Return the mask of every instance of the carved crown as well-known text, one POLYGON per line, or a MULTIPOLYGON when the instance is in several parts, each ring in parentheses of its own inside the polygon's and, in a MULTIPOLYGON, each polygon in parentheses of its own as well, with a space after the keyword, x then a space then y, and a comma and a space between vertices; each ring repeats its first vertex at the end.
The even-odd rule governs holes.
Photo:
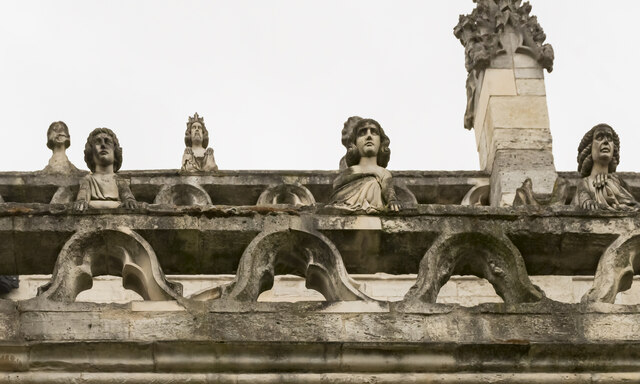
POLYGON ((188 118, 187 127, 189 127, 194 123, 198 122, 202 125, 204 126, 204 121, 203 117, 199 116, 197 112, 191 118, 191 116, 188 118))

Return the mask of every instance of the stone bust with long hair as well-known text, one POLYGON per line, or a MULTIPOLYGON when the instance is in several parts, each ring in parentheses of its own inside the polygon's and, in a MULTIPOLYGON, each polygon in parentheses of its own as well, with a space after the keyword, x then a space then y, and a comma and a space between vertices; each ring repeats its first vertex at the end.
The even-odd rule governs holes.
POLYGON ((47 166, 43 170, 43 172, 52 173, 68 174, 81 173, 69 160, 66 154, 66 150, 70 145, 70 135, 67 125, 61 121, 57 121, 52 123, 47 130, 47 147, 52 150, 52 156, 49 161, 47 166))
POLYGON ((342 133, 343 143, 347 149, 344 159, 346 167, 336 179, 333 184, 334 191, 330 199, 330 204, 336 207, 354 211, 363 211, 370 213, 388 210, 399 211, 401 206, 396 196, 392 176, 386 167, 390 159, 389 139, 378 122, 372 119, 361 119, 356 117, 348 120, 342 133))
POLYGON ((638 210, 638 203, 629 191, 626 183, 615 174, 616 169, 620 159, 620 141, 618 136, 611 126, 604 124, 598 124, 585 134, 578 147, 578 170, 583 178, 577 187, 573 204, 589 210, 638 210))
POLYGON ((218 167, 215 162, 213 149, 208 147, 209 139, 209 134, 204 123, 204 119, 196 113, 193 116, 188 118, 187 127, 184 140, 186 147, 183 154, 181 170, 184 172, 204 172, 217 171, 218 167))
POLYGON ((81 179, 79 192, 74 206, 74 210, 83 211, 89 207, 96 208, 116 208, 122 206, 128 209, 137 209, 137 203, 126 181, 116 174, 122 164, 122 149, 114 132, 107 128, 96 128, 88 136, 84 152, 84 159, 92 173, 81 179))

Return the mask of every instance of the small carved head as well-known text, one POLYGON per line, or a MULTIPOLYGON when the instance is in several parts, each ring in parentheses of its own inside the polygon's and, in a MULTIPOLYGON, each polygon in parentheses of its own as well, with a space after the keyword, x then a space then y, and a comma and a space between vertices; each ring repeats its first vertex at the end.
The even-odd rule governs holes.
POLYGON ((69 131, 67 126, 64 122, 60 121, 56 121, 51 124, 48 129, 47 134, 47 147, 53 150, 57 144, 64 144, 65 148, 68 148, 70 145, 70 136, 69 131))
POLYGON ((187 147, 192 147, 194 141, 199 141, 202 143, 202 147, 207 148, 209 141, 209 135, 204 123, 204 118, 195 113, 193 117, 189 117, 187 124, 187 128, 185 132, 185 136, 184 140, 187 147))
POLYGON ((615 172, 620 158, 619 150, 620 148, 620 142, 619 137, 612 127, 606 124, 599 124, 595 126, 584 135, 578 147, 578 170, 584 178, 590 175, 595 160, 599 160, 608 161, 608 169, 609 173, 615 172))
POLYGON ((372 119, 359 119, 356 123, 351 125, 351 129, 345 133, 343 129, 343 143, 347 147, 347 151, 345 158, 347 166, 351 166, 359 164, 362 154, 375 149, 374 155, 377 157, 377 164, 382 167, 386 167, 390 159, 390 150, 389 148, 390 140, 378 122, 372 119), (379 139, 373 138, 372 142, 367 143, 365 137, 370 134, 379 137, 379 139), (357 141, 360 136, 360 142, 357 141))
POLYGON ((101 162, 105 165, 112 163, 114 172, 117 172, 120 168, 122 164, 122 149, 119 144, 117 137, 113 131, 107 128, 96 128, 88 136, 84 151, 84 159, 89 169, 93 172, 95 172, 97 162, 101 162))

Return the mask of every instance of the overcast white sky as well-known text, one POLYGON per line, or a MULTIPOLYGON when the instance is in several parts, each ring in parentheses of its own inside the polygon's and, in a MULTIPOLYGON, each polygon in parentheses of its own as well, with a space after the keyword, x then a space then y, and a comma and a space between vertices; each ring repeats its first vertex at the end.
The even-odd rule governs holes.
MULTIPOLYGON (((0 108, 1 114, 0 171, 42 170, 52 153, 46 148, 46 131, 51 121, 64 120, 70 128, 72 145, 67 152, 74 165, 86 170, 82 153, 87 134, 98 126, 115 130, 125 151, 123 169, 178 169, 184 147, 183 138, 187 117, 197 111, 205 120, 220 169, 336 169, 343 152, 339 134, 345 119, 353 114, 378 120, 392 140, 390 169, 449 170, 474 170, 479 168, 474 133, 463 128, 465 89, 464 49, 451 32, 461 14, 473 10, 472 0, 425 1, 332 0, 136 1, 0 1, 0 108)), ((636 118, 639 96, 637 32, 639 1, 532 0, 533 9, 556 52, 554 70, 546 79, 556 169, 576 170, 576 147, 585 131, 600 122, 609 122, 622 137, 621 170, 640 171, 640 132, 636 118)))

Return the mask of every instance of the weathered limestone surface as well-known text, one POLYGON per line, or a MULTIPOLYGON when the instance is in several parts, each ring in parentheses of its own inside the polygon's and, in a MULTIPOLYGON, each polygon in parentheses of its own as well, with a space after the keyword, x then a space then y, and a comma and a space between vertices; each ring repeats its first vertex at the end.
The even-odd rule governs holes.
MULTIPOLYGON (((340 171, 254 171, 250 170, 234 171, 218 171, 214 174, 185 175, 176 170, 146 170, 144 171, 118 171, 119 176, 128 180, 132 191, 139 202, 154 203, 161 190, 185 184, 189 187, 199 186, 205 190, 214 205, 255 205, 262 193, 274 186, 284 184, 300 184, 309 190, 317 203, 327 203, 332 192, 332 183, 340 171)), ((398 196, 412 194, 407 199, 413 198, 417 204, 460 204, 466 193, 475 186, 487 182, 490 175, 482 171, 394 171, 394 179, 398 196)), ((33 203, 50 203, 53 197, 60 188, 69 188, 74 198, 78 191, 78 178, 64 175, 51 175, 28 172, 0 172, 0 193, 6 202, 33 203)))
MULTIPOLYGON (((600 256, 621 236, 640 224, 634 213, 581 211, 569 206, 522 208, 424 204, 381 215, 347 215, 324 206, 336 173, 228 172, 213 176, 180 176, 172 171, 150 172, 123 172, 137 200, 148 203, 135 210, 117 209, 74 212, 71 204, 46 204, 60 186, 74 187, 72 180, 27 174, 0 174, 0 185, 13 197, 0 208, 0 274, 50 273, 64 244, 78 231, 88 228, 107 230, 124 225, 151 245, 165 274, 227 274, 215 280, 199 281, 184 295, 230 282, 248 245, 263 232, 286 233, 301 226, 317 231, 336 247, 355 286, 372 300, 330 302, 312 290, 314 302, 162 301, 136 301, 124 304, 57 303, 36 298, 20 301, 0 301, 0 380, 21 383, 106 382, 118 380, 143 383, 212 382, 394 382, 475 382, 479 379, 494 382, 567 381, 633 382, 640 352, 637 306, 556 303, 551 300, 577 301, 592 282, 561 275, 594 275, 600 256), (473 233, 481 229, 500 232, 521 256, 526 272, 548 297, 533 304, 487 304, 498 301, 495 285, 454 277, 437 292, 439 304, 455 300, 466 305, 407 303, 403 296, 414 282, 422 259, 443 235, 473 233), (298 183, 314 193, 316 206, 277 205, 254 206, 263 190, 283 182, 298 183), (215 204, 176 206, 152 203, 163 185, 183 185, 187 180, 201 186, 215 204), (358 273, 414 274, 392 289, 358 273), (245 194, 257 196, 244 206, 218 203, 245 194), (37 196, 45 203, 19 202, 37 196), (475 301, 460 298, 476 296, 475 301)), ((488 182, 485 174, 398 172, 393 176, 423 201, 460 201, 480 181, 488 182)), ((277 290, 263 292, 259 300, 293 301, 299 289, 278 298, 277 290)), ((631 193, 640 193, 640 176, 625 173, 631 193)), ((562 174, 573 189, 580 179, 574 171, 562 174)), ((287 268, 275 267, 275 274, 288 273, 287 268)), ((301 288, 302 278, 286 278, 294 282, 301 288)))
MULTIPOLYGON (((440 290, 436 302, 442 304, 459 304, 466 307, 470 307, 485 303, 500 303, 504 301, 495 292, 494 287, 484 279, 466 275, 467 276, 453 276, 440 290)), ((381 301, 401 301, 409 289, 416 281, 416 274, 396 275, 379 273, 375 274, 353 274, 349 276, 357 282, 359 289, 368 296, 381 301)), ((530 277, 532 283, 540 288, 549 299, 565 303, 580 303, 581 299, 593 285, 593 276, 571 276, 546 275, 530 277)), ((108 303, 118 303, 122 304, 143 299, 140 295, 123 287, 121 278, 114 276, 98 276, 93 279, 93 286, 90 290, 84 291, 78 295, 76 301, 81 302, 108 303)), ((272 289, 262 293, 258 299, 259 302, 279 302, 324 301, 324 297, 316 291, 306 288, 304 279, 293 275, 277 275, 272 289)), ((233 280, 234 275, 168 275, 166 279, 179 283, 183 286, 183 296, 188 296, 213 286, 227 284, 233 280)), ((20 287, 0 297, 16 301, 30 299, 36 296, 37 289, 50 281, 52 275, 21 275, 20 280, 20 287)), ((634 305, 640 303, 640 276, 636 276, 630 289, 616 295, 615 304, 634 305)))
POLYGON ((417 273, 419 262, 441 232, 455 229, 456 233, 473 232, 482 227, 499 227, 517 248, 524 259, 528 273, 534 275, 559 274, 593 274, 601 254, 619 235, 637 227, 640 219, 635 215, 613 212, 601 213, 581 212, 567 206, 534 210, 481 207, 447 206, 419 206, 394 215, 361 217, 337 215, 327 208, 288 208, 268 209, 252 206, 231 208, 219 206, 173 208, 152 205, 131 214, 124 209, 75 214, 68 206, 7 203, 0 208, 0 274, 27 274, 50 273, 60 250, 77 230, 96 227, 107 229, 113 226, 126 226, 142 236, 152 246, 165 273, 233 273, 245 248, 263 230, 284 231, 301 224, 310 225, 329 239, 338 248, 349 273, 417 273))
MULTIPOLYGON (((258 196, 271 185, 299 183, 326 202, 335 171, 315 176, 307 173, 228 172, 213 176, 181 176, 171 172, 123 172, 137 199, 148 203, 132 211, 123 208, 74 212, 71 204, 26 203, 17 200, 37 197, 46 203, 60 187, 74 188, 72 180, 27 174, 0 174, 0 187, 8 191, 11 201, 0 206, 0 274, 50 274, 63 247, 76 232, 88 229, 109 230, 123 226, 138 234, 153 249, 164 274, 226 274, 212 279, 184 278, 186 295, 231 282, 246 248, 262 233, 285 233, 304 226, 335 246, 355 287, 373 300, 330 302, 315 291, 302 290, 303 278, 276 276, 276 287, 261 294, 257 301, 218 300, 136 301, 120 304, 83 303, 92 292, 80 293, 75 303, 57 303, 31 295, 14 297, 17 301, 0 300, 0 381, 31 383, 128 381, 144 383, 207 382, 359 382, 367 380, 413 382, 477 382, 478 378, 490 382, 573 381, 616 382, 633 381, 640 351, 637 305, 563 304, 551 300, 577 302, 593 280, 570 275, 594 275, 600 256, 621 237, 640 225, 636 213, 577 210, 570 206, 508 208, 477 206, 418 204, 400 212, 377 215, 347 215, 317 202, 315 206, 277 204, 272 206, 242 205, 189 205, 151 204, 163 186, 197 182, 214 203, 248 191, 258 196), (494 231, 509 254, 520 255, 526 272, 547 297, 533 304, 503 304, 495 284, 454 276, 436 291, 438 305, 405 300, 405 295, 420 272, 419 264, 432 247, 452 236, 468 236, 479 231, 494 231), (290 285, 283 293, 277 281, 290 285), (452 301, 473 306, 469 308, 447 303, 452 301), (380 272, 388 275, 356 276, 380 272), (232 195, 210 193, 216 189, 232 195)), ((484 175, 476 173, 463 174, 398 172, 402 186, 423 199, 462 199, 484 175)), ((632 193, 640 193, 640 177, 636 174, 624 174, 632 193)), ((581 178, 574 172, 561 174, 573 189, 581 178)), ((487 263, 494 272, 507 271, 511 262, 505 265, 487 263)), ((456 263, 451 274, 465 273, 465 265, 456 263)), ((275 275, 289 273, 287 267, 275 266, 275 275)), ((140 299, 121 290, 123 300, 140 299)), ((463 252, 466 261, 474 257, 463 252)))
POLYGON ((453 305, 429 305, 400 313, 395 304, 258 303, 241 307, 216 302, 196 312, 136 305, 97 305, 77 303, 63 306, 38 307, 31 301, 16 304, 3 303, 0 326, 9 330, 1 345, 0 379, 19 383, 54 382, 82 378, 83 382, 107 382, 108 376, 143 383, 166 383, 190 380, 194 382, 229 382, 234 378, 249 382, 317 382, 324 380, 351 382, 356 379, 407 380, 412 383, 438 379, 442 382, 473 382, 481 377, 491 382, 506 378, 511 382, 553 381, 580 382, 596 378, 602 382, 620 382, 637 379, 634 368, 640 355, 637 306, 589 306, 546 303, 512 306, 490 304, 468 309, 453 305))
POLYGON ((492 174, 491 180, 492 190, 490 201, 492 206, 503 206, 512 204, 516 191, 527 177, 531 178, 537 193, 551 193, 556 177, 551 147, 552 143, 542 68, 552 71, 554 52, 549 44, 544 44, 546 37, 535 16, 530 15, 531 5, 511 0, 500 1, 479 0, 478 5, 470 15, 462 15, 454 33, 465 47, 467 69, 469 73, 467 81, 467 109, 465 115, 465 127, 469 129, 474 127, 481 168, 492 174))

